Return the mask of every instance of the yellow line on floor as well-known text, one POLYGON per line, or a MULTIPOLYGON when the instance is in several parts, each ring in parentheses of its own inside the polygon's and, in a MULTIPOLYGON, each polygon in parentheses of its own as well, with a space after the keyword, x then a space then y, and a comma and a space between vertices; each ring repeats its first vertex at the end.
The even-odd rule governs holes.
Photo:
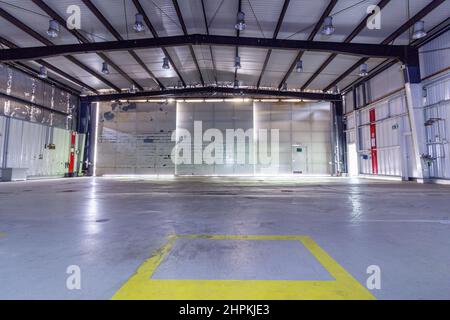
POLYGON ((137 271, 115 294, 112 299, 129 299, 161 299, 216 300, 222 299, 227 300, 234 299, 238 300, 259 299, 284 300, 341 299, 376 299, 373 295, 332 258, 316 243, 309 236, 286 236, 226 235, 181 235, 169 237, 168 242, 159 249, 146 261, 139 267, 137 271), (244 240, 268 240, 281 241, 285 240, 298 241, 307 248, 331 275, 335 280, 318 281, 288 280, 173 280, 150 279, 152 275, 160 264, 169 253, 174 243, 177 238, 223 240, 227 239, 244 240))

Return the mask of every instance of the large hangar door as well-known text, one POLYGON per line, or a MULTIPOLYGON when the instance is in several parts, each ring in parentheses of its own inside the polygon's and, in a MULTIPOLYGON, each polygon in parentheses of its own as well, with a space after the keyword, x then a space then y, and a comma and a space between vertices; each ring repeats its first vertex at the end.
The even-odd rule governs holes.
POLYGON ((238 130, 248 134, 253 127, 253 102, 179 102, 177 105, 177 128, 189 132, 191 136, 191 148, 192 152, 190 163, 182 163, 176 165, 176 175, 253 175, 254 171, 254 167, 251 162, 251 158, 253 151, 253 146, 252 135, 247 135, 244 143, 239 143, 236 138, 233 148, 227 148, 227 130, 235 131, 238 130), (208 135, 210 129, 216 129, 221 136, 221 141, 217 140, 216 146, 222 150, 215 150, 217 155, 221 154, 214 163, 210 163, 203 157, 203 153, 213 141, 208 135), (237 159, 245 159, 244 163, 237 159))

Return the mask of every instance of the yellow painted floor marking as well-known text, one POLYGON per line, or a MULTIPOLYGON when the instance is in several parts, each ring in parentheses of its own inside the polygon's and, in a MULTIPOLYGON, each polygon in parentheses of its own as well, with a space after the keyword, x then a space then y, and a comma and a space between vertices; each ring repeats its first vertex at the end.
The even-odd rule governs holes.
POLYGON ((3 237, 7 236, 6 235, 5 233, 0 232, 0 238, 3 237))
POLYGON ((318 299, 329 300, 354 299, 358 300, 375 299, 373 295, 332 258, 316 243, 309 236, 256 236, 250 235, 246 236, 238 235, 179 235, 169 237, 168 242, 154 253, 151 257, 140 266, 136 272, 112 297, 116 300, 164 299, 185 300, 249 300, 253 299, 284 300, 311 300, 318 299), (332 276, 335 280, 258 280, 173 280, 151 279, 152 275, 160 264, 169 253, 174 243, 177 238, 223 240, 227 239, 244 240, 252 240, 297 241, 301 242, 332 276))

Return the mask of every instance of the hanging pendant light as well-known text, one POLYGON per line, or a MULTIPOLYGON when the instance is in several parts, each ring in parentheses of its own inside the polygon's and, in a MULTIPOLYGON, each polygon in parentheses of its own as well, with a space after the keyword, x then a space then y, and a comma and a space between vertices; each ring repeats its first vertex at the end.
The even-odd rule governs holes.
POLYGON ((47 68, 45 66, 41 66, 40 69, 40 73, 39 71, 38 77, 42 79, 46 79, 48 77, 47 68))
POLYGON ((138 33, 143 32, 145 31, 144 18, 142 14, 138 13, 135 16, 135 23, 133 26, 133 30, 138 33))
POLYGON ((59 33, 59 23, 55 20, 49 20, 49 29, 47 30, 47 34, 50 38, 54 38, 58 37, 59 33))
POLYGON ((164 57, 163 60, 162 68, 166 70, 170 69, 169 61, 167 57, 164 57))
POLYGON ((368 65, 364 63, 360 65, 360 69, 359 76, 364 77, 368 76, 368 65))
POLYGON ((323 27, 322 32, 322 34, 326 35, 330 35, 334 33, 335 29, 333 25, 333 18, 330 16, 329 16, 325 18, 323 27))
POLYGON ((108 65, 106 62, 103 62, 102 67, 102 73, 106 75, 109 75, 110 73, 108 65))
POLYGON ((297 73, 301 73, 303 70, 303 64, 302 60, 299 60, 296 65, 296 71, 297 73))
POLYGON ((425 28, 424 21, 417 21, 414 26, 414 30, 412 38, 415 40, 420 39, 426 36, 427 35, 427 31, 426 33, 425 28))
POLYGON ((235 58, 234 68, 235 67, 237 69, 241 69, 241 60, 239 55, 238 54, 235 58))
POLYGON ((245 13, 241 11, 237 13, 237 22, 235 26, 235 29, 241 31, 245 30, 246 26, 245 19, 245 13))

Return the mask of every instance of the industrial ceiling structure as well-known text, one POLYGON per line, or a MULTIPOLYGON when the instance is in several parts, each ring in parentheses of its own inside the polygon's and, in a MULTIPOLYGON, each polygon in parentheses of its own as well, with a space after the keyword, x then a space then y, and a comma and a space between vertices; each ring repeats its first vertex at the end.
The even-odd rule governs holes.
POLYGON ((417 55, 413 34, 415 25, 420 21, 425 31, 447 28, 450 3, 444 0, 316 0, 287 0, 281 1, 263 0, 36 0, 0 0, 0 44, 4 50, 0 50, 0 60, 37 74, 48 71, 48 79, 78 94, 96 95, 107 94, 115 98, 119 94, 155 95, 179 88, 188 94, 191 87, 196 93, 209 92, 219 87, 222 93, 267 94, 283 91, 288 96, 334 100, 337 92, 360 80, 362 64, 364 75, 387 63, 401 62, 408 65, 409 55, 417 55), (373 4, 380 9, 380 27, 372 30, 366 27, 368 21, 373 15, 373 4), (79 8, 80 28, 71 29, 66 22, 79 8), (319 96, 303 96, 303 93, 315 93, 319 96), (33 21, 32 27, 27 21, 33 21))

